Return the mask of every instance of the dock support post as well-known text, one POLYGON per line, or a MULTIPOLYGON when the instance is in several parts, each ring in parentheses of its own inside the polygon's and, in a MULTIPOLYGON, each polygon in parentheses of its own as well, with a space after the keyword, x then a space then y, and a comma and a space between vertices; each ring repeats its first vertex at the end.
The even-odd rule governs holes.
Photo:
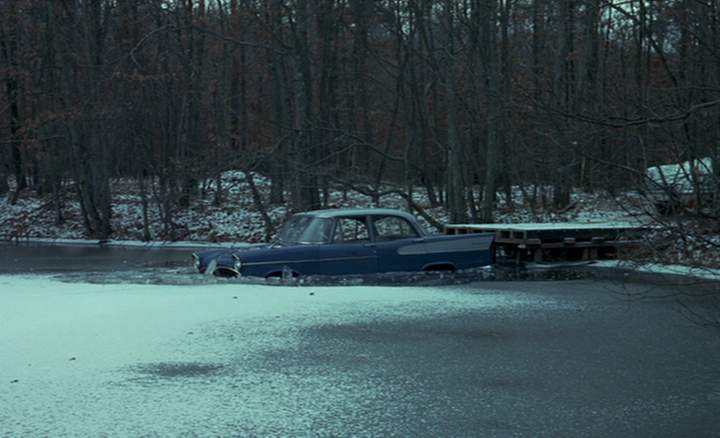
POLYGON ((588 248, 584 248, 582 252, 582 259, 583 261, 590 260, 597 260, 598 258, 598 249, 595 247, 592 247, 588 248))
POLYGON ((537 263, 539 263, 543 261, 543 253, 542 248, 537 248, 533 250, 533 261, 537 263))

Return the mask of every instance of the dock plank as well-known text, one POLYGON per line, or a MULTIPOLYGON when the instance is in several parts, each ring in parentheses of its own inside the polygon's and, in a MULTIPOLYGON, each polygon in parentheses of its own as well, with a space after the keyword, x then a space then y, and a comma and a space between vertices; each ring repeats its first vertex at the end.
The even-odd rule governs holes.
POLYGON ((558 260, 589 259, 615 257, 620 250, 640 246, 644 235, 652 228, 639 222, 617 221, 615 222, 581 222, 545 223, 487 224, 448 224, 445 228, 446 234, 495 233, 495 243, 505 254, 514 258, 519 262, 528 260, 541 261, 547 257, 558 260))

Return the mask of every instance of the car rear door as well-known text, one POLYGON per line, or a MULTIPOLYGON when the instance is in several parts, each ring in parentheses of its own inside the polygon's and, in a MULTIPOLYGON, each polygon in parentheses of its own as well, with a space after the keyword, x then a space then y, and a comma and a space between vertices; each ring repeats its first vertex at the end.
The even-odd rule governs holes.
POLYGON ((425 241, 415 228, 403 217, 388 215, 386 216, 373 216, 371 220, 378 259, 378 267, 380 272, 393 272, 420 271, 427 262, 424 254, 401 254, 399 250, 404 247, 425 241))

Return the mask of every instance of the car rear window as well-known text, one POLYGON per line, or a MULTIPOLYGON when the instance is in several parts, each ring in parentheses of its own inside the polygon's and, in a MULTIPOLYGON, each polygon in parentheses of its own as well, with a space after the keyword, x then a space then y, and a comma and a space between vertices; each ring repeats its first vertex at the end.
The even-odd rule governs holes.
POLYGON ((369 231, 364 217, 341 217, 336 219, 335 227, 333 237, 333 242, 339 243, 366 242, 370 240, 369 231))
POLYGON ((417 231, 414 229, 408 221, 402 218, 394 216, 384 216, 386 217, 374 218, 373 223, 377 240, 385 241, 409 238, 418 237, 417 231))

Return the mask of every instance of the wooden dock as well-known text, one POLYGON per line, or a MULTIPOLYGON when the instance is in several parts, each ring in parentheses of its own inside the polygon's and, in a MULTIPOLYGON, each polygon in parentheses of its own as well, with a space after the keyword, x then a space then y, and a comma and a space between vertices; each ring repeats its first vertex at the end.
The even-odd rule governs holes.
POLYGON ((445 233, 451 235, 475 233, 494 233, 497 255, 514 259, 518 263, 526 261, 540 262, 554 260, 589 260, 617 258, 619 252, 626 249, 639 246, 650 228, 639 223, 623 222, 606 222, 604 223, 530 223, 508 224, 450 224, 445 226, 445 233))

